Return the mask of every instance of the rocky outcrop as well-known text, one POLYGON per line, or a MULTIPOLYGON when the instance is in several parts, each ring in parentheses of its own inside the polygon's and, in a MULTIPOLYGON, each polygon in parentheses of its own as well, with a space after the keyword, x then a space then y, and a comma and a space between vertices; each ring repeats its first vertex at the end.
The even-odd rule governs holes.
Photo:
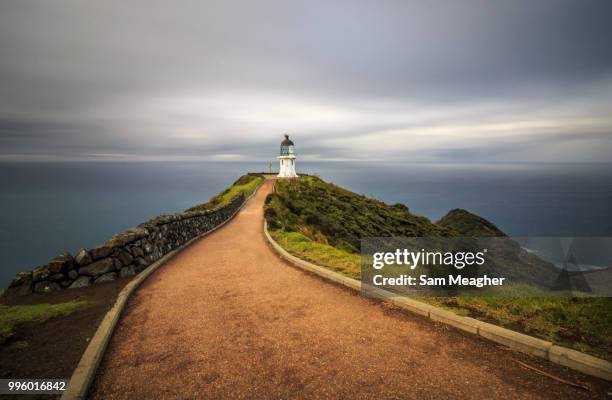
POLYGON ((455 230, 460 235, 466 237, 504 237, 507 235, 491 222, 477 215, 471 213, 463 209, 454 209, 450 211, 436 223, 437 225, 455 230))
POLYGON ((94 282, 96 284, 100 283, 109 282, 113 281, 117 279, 117 273, 115 272, 109 272, 98 277, 94 282))
POLYGON ((245 200, 244 195, 239 195, 225 206, 210 210, 185 212, 173 215, 160 216, 112 237, 103 244, 90 249, 80 249, 73 258, 69 253, 64 253, 54 258, 48 264, 35 268, 32 272, 19 272, 6 291, 7 295, 22 295, 32 293, 46 293, 69 288, 78 288, 111 281, 135 275, 171 251, 178 248, 190 240, 217 227, 228 219, 238 210, 245 200))
POLYGON ((75 260, 78 265, 83 266, 91 263, 93 260, 91 256, 88 251, 84 249, 80 249, 75 257, 75 260))
POLYGON ((93 277, 101 275, 114 270, 114 262, 113 258, 105 258, 92 263, 92 264, 79 268, 78 272, 81 275, 93 276, 93 277))
POLYGON ((59 290, 61 289, 61 287, 58 283, 54 282, 45 281, 41 281, 34 284, 34 292, 41 293, 47 293, 59 290))
POLYGON ((80 276, 72 282, 69 288, 79 288, 89 286, 91 283, 92 278, 88 276, 80 276))

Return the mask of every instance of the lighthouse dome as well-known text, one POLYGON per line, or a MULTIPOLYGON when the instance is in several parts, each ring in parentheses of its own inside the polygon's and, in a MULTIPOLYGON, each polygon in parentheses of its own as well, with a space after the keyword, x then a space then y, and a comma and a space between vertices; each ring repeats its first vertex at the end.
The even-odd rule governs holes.
POLYGON ((294 143, 289 139, 289 135, 285 134, 285 139, 281 142, 280 151, 280 155, 292 155, 295 153, 294 148, 294 143))
POLYGON ((289 135, 286 134, 284 135, 285 139, 281 142, 281 146, 292 146, 295 144, 289 139, 289 135))

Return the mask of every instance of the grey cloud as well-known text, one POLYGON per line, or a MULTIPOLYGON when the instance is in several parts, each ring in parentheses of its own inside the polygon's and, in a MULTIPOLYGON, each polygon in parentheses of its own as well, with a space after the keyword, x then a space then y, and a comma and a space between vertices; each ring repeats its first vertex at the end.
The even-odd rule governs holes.
POLYGON ((511 161, 522 161, 565 162, 569 161, 582 162, 590 162, 594 156, 602 157, 603 160, 610 161, 605 159, 605 154, 612 152, 612 143, 609 132, 580 132, 568 134, 556 134, 551 137, 529 137, 516 140, 510 139, 499 141, 493 145, 485 146, 478 145, 474 146, 436 149, 431 152, 435 159, 463 162, 486 161, 490 162, 498 160, 511 161), (580 142, 592 145, 597 148, 595 152, 587 154, 582 154, 583 147, 579 146, 580 142), (561 147, 566 158, 560 158, 558 153, 550 154, 554 147, 561 147))
MULTIPOLYGON (((605 118, 612 102, 612 50, 607 39, 612 36, 612 2, 565 0, 495 2, 485 1, 383 1, 377 2, 325 1, 204 2, 196 1, 131 3, 119 1, 82 2, 75 0, 40 1, 10 0, 0 4, 0 155, 35 154, 69 158, 87 157, 92 154, 131 154, 137 157, 211 157, 221 154, 240 154, 252 158, 263 158, 277 147, 278 136, 285 130, 297 133, 300 151, 304 156, 342 158, 411 154, 414 146, 433 159, 519 157, 523 143, 541 147, 566 141, 574 123, 576 134, 585 139, 603 128, 585 129, 571 118, 605 118), (457 125, 466 121, 505 118, 509 123, 538 118, 539 113, 568 121, 563 135, 534 132, 527 141, 521 136, 509 141, 494 141, 471 152, 467 143, 443 142, 414 130, 457 125), (396 152, 387 150, 384 131, 405 130, 412 132, 416 147, 408 142, 396 152), (371 145, 368 153, 357 146, 363 139, 371 145)), ((612 141, 599 136, 581 157, 604 158, 600 150, 612 141)), ((612 135, 612 120, 603 124, 612 135)), ((538 151, 529 151, 530 157, 538 159, 538 151)))

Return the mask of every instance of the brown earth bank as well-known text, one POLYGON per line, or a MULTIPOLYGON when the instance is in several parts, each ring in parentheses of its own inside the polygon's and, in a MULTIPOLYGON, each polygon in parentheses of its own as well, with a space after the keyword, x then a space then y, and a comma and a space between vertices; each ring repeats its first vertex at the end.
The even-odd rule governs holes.
MULTIPOLYGON (((87 345, 105 314, 114 303, 118 293, 129 280, 129 277, 108 283, 77 289, 71 289, 45 294, 35 294, 2 300, 2 304, 13 305, 27 305, 44 303, 55 304, 73 300, 86 301, 86 304, 67 315, 54 317, 42 323, 29 323, 18 325, 8 341, 0 345, 0 379, 18 378, 41 379, 69 379, 87 345), (26 342, 27 347, 17 345, 26 342)), ((59 396, 39 395, 6 396, 0 397, 22 399, 48 399, 59 396)))
POLYGON ((263 206, 266 195, 272 190, 273 182, 267 181, 239 214, 224 227, 183 250, 145 281, 129 301, 98 372, 90 395, 92 399, 177 398, 193 399, 278 398, 447 398, 562 399, 607 398, 612 389, 609 382, 587 376, 539 359, 517 353, 480 338, 398 310, 383 303, 362 297, 289 266, 272 251, 263 234, 263 206), (562 379, 586 386, 586 390, 565 384, 523 366, 518 361, 562 379))

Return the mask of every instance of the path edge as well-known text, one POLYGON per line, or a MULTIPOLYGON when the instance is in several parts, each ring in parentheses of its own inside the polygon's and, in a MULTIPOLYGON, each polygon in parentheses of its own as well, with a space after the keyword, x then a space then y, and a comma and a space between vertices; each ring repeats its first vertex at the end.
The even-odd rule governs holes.
MULTIPOLYGON (((612 363, 579 351, 556 345, 550 342, 531 336, 471 318, 458 315, 450 311, 425 303, 410 298, 398 296, 391 292, 381 289, 368 286, 368 295, 390 303, 398 307, 436 321, 476 335, 520 352, 546 359, 553 363, 593 376, 612 382, 612 363)), ((362 282, 301 259, 291 254, 281 247, 271 236, 268 231, 267 222, 264 217, 263 229, 266 239, 279 256, 294 266, 346 287, 364 294, 362 282)))
POLYGON ((129 298, 144 281, 148 277, 172 258, 178 253, 196 241, 216 231, 232 220, 238 213, 258 191, 265 181, 265 177, 254 191, 230 217, 214 228, 200 235, 193 238, 178 248, 168 253, 133 278, 120 292, 112 308, 105 314, 89 344, 85 350, 70 379, 66 389, 59 400, 85 400, 89 390, 94 380, 96 372, 101 362, 117 324, 129 298))

